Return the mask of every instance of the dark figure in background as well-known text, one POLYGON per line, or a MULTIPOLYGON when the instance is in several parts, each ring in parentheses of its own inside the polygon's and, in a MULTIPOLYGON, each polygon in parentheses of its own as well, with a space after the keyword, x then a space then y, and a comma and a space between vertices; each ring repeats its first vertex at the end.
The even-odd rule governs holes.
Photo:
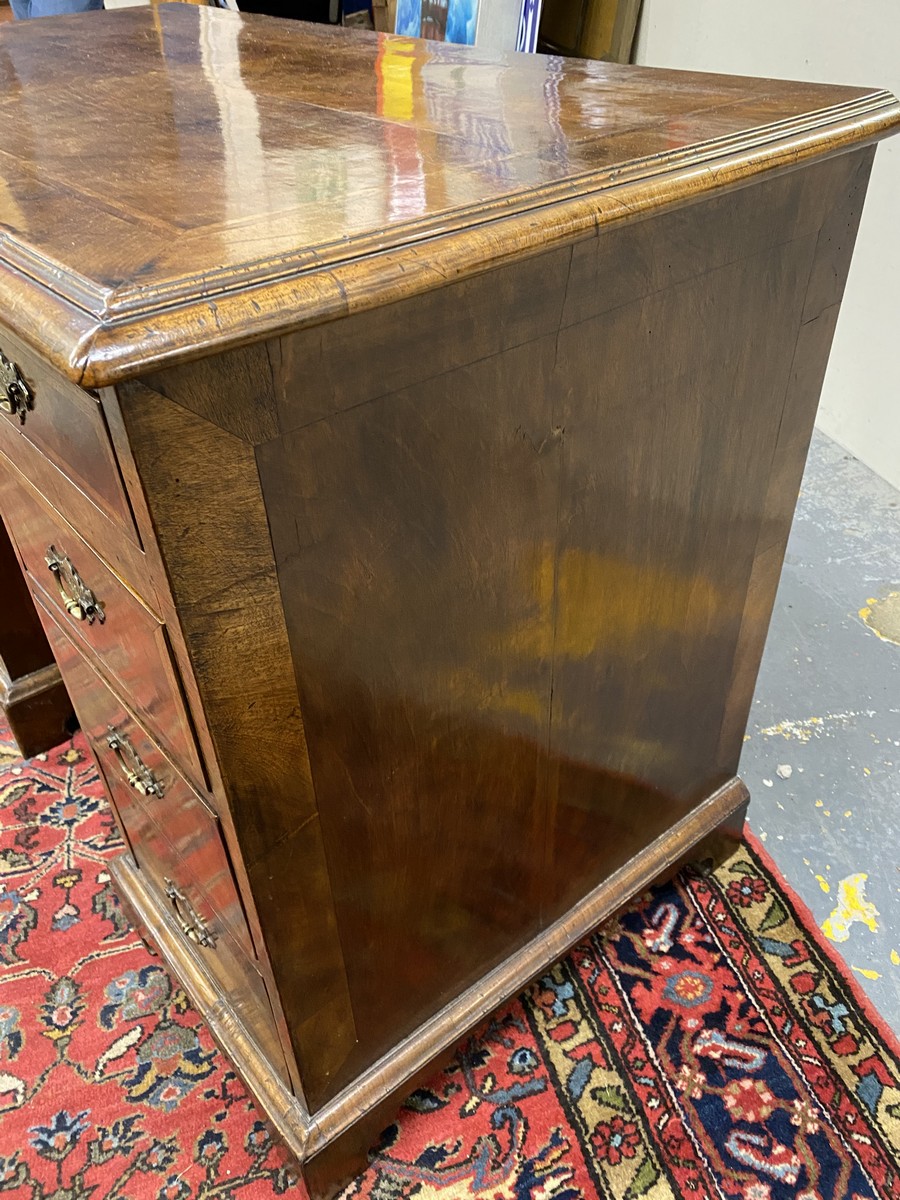
POLYGON ((309 22, 335 24, 340 22, 341 12, 341 0, 237 0, 239 9, 243 12, 263 13, 278 17, 290 18, 309 22))

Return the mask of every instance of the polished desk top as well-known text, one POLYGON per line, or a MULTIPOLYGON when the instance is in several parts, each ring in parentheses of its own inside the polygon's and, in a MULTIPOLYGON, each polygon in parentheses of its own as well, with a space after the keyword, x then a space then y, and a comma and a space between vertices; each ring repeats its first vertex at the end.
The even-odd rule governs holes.
POLYGON ((489 56, 469 48, 307 25, 189 5, 169 4, 6 25, 0 38, 0 306, 16 329, 77 382, 96 387, 145 369, 386 302, 643 213, 880 136, 900 122, 900 108, 889 94, 875 90, 672 72, 542 56, 489 56))

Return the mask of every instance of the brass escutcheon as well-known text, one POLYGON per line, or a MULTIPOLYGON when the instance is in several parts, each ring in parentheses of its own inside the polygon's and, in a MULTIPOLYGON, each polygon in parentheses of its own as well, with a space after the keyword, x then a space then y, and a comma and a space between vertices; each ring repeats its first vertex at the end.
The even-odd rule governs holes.
POLYGON ((29 387, 22 377, 17 365, 9 359, 0 350, 0 410, 18 416, 21 424, 25 424, 27 412, 34 407, 33 397, 29 387))

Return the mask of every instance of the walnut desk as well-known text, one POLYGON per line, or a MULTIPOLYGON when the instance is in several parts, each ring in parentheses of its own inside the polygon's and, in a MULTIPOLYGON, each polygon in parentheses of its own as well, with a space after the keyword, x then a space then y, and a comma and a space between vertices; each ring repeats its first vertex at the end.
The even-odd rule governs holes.
POLYGON ((402 1097, 464 1033, 710 831, 738 821, 747 796, 735 768, 876 141, 900 122, 898 103, 883 91, 672 73, 542 57, 493 58, 460 48, 286 23, 209 8, 167 5, 6 26, 0 33, 0 452, 3 512, 44 627, 129 846, 114 868, 119 894, 184 985, 319 1195, 343 1183, 402 1097))

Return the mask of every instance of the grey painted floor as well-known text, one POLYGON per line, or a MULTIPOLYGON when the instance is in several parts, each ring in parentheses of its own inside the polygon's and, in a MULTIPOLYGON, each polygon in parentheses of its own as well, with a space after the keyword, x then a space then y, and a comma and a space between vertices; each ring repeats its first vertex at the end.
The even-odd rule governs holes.
POLYGON ((751 791, 750 823, 892 1028, 900 1033, 900 494, 837 445, 818 433, 811 451, 754 702, 740 770, 751 791))

